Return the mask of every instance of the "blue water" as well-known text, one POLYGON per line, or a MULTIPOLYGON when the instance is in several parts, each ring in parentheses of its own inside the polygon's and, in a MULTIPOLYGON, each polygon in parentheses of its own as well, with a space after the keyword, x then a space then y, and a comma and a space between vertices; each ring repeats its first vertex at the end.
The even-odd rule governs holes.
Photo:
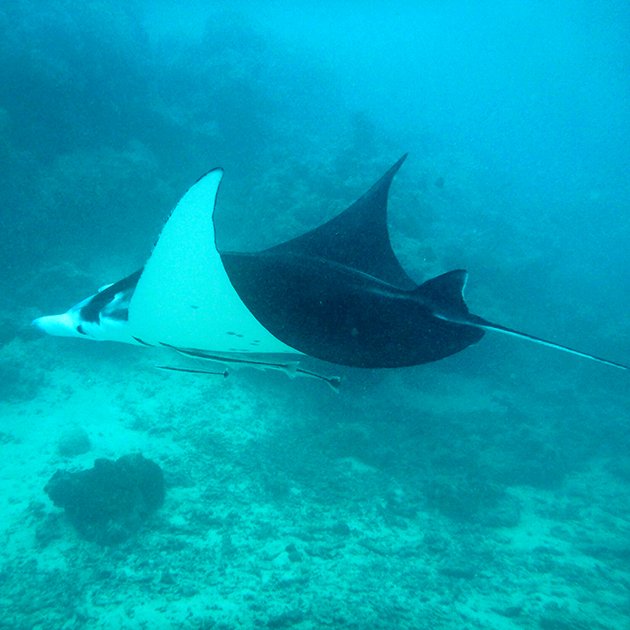
POLYGON ((218 204, 218 239, 226 248, 256 249, 298 234, 343 210, 405 152, 410 154, 390 194, 390 232, 397 255, 418 282, 456 267, 470 271, 466 298, 473 313, 619 362, 630 361, 630 257, 630 8, 626 2, 280 2, 51 2, 25 1, 0 6, 0 265, 0 483, 1 489, 0 628, 497 628, 630 628, 629 403, 627 372, 489 333, 478 345, 439 363, 393 371, 342 370, 345 384, 337 397, 320 383, 245 370, 215 381, 153 371, 164 358, 138 348, 35 336, 28 324, 33 317, 59 311, 142 266, 177 198, 202 174, 216 165, 226 169, 218 204), (140 452, 161 464, 167 483, 166 503, 131 539, 108 548, 82 539, 42 490, 56 469, 88 469, 96 458, 140 452), (72 454, 62 447, 77 432, 90 438, 87 452, 72 454))

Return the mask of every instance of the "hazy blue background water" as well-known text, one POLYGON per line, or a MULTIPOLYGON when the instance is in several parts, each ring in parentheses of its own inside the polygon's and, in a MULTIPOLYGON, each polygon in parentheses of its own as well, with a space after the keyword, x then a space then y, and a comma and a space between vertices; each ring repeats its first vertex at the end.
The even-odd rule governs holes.
MULTIPOLYGON (((188 184, 211 166, 222 165, 228 170, 220 201, 226 239, 253 246, 273 241, 342 208, 404 151, 412 154, 393 190, 392 235, 426 242, 435 271, 461 265, 471 270, 470 297, 480 310, 499 307, 513 323, 579 340, 589 332, 593 349, 622 358, 628 348, 627 247, 630 224, 629 16, 626 3, 431 2, 386 4, 357 2, 244 3, 109 3, 21 2, 7 4, 0 13, 1 42, 2 168, 5 294, 45 262, 72 261, 105 276, 109 264, 125 271, 142 262, 169 209, 188 184), (616 321, 623 339, 607 330, 616 321), (445 180, 443 190, 432 185, 439 176, 445 180)), ((411 265, 423 269, 416 252, 405 252, 411 265)))
MULTIPOLYGON (((1 342, 30 338, 25 327, 33 316, 64 308, 142 265, 171 207, 187 187, 212 166, 227 169, 219 200, 221 242, 240 248, 262 247, 303 230, 345 208, 405 151, 411 154, 391 189, 390 212, 392 239, 402 262, 419 281, 453 268, 467 268, 471 275, 467 291, 471 311, 501 323, 621 361, 630 361, 630 254, 630 9, 627 2, 326 2, 85 2, 6 1, 0 8, 0 265, 1 342)), ((550 487, 597 456, 612 458, 628 481, 628 374, 509 339, 487 336, 479 345, 440 364, 391 373, 352 371, 342 401, 325 401, 310 385, 296 388, 295 421, 278 434, 307 458, 320 447, 325 453, 348 452, 423 487, 425 499, 439 505, 423 468, 434 450, 451 453, 432 463, 441 475, 456 469, 474 477, 481 459, 492 482, 550 487), (336 434, 332 423, 346 418, 349 410, 382 441, 376 445, 359 432, 336 434), (454 413, 430 408, 431 392, 456 401, 454 413), (501 412, 475 409, 478 390, 506 408, 501 412), (408 423, 411 408, 429 423, 419 433, 408 423), (304 419, 321 420, 323 437, 304 419)), ((82 358, 103 359, 111 370, 138 351, 114 347, 85 350, 82 358)), ((298 477, 305 474, 270 445, 255 456, 298 477)), ((26 359, 17 377, 11 354, 0 366, 11 388, 29 370, 26 359)), ((265 374, 250 379, 262 392, 279 385, 265 374)), ((79 360, 75 346, 60 346, 70 362, 79 360)), ((303 483, 325 483, 307 475, 303 483)))

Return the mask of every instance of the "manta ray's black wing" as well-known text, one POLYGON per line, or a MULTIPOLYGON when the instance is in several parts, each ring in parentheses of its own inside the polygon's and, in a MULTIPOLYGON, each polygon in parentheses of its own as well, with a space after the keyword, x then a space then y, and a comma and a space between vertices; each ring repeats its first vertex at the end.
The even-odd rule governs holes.
MULTIPOLYGON (((456 324, 434 316, 431 307, 418 287, 402 268, 391 247, 387 226, 387 196, 392 179, 404 160, 404 156, 386 172, 370 190, 338 216, 299 237, 257 253, 221 252, 221 258, 231 283, 243 302, 260 323, 279 340, 309 356, 343 365, 372 368, 409 366, 436 360, 459 351, 483 337, 483 331, 472 326, 456 324)), ((452 305, 449 300, 440 300, 441 307, 448 303, 448 312, 467 315, 461 296, 464 278, 461 274, 449 286, 449 294, 456 295, 452 305)), ((440 283, 436 282, 430 297, 449 280, 450 276, 440 283)))
POLYGON ((372 276, 398 288, 410 290, 416 287, 415 283, 402 268, 391 247, 387 221, 387 206, 389 190, 394 177, 407 157, 406 153, 362 196, 341 213, 318 227, 297 237, 265 250, 268 254, 292 254, 302 257, 320 258, 372 276))

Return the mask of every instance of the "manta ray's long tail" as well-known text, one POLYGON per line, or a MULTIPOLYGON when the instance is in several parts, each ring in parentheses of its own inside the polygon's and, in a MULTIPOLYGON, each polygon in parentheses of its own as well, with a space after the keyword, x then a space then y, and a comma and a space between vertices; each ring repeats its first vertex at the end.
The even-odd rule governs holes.
POLYGON ((520 338, 542 345, 588 359, 620 369, 630 371, 630 365, 628 365, 614 361, 588 353, 560 344, 553 342, 494 323, 488 321, 480 317, 474 316, 470 316, 469 323, 484 330, 494 331, 520 338))

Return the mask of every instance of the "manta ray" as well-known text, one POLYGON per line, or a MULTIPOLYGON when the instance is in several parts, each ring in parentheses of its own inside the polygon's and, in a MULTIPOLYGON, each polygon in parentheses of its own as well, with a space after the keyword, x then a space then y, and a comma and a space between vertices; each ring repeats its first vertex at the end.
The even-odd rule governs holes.
MULTIPOLYGON (((322 379, 337 388, 339 377, 329 377, 302 367, 302 360, 312 358, 338 365, 360 368, 400 368, 436 361, 461 351, 480 340, 489 331, 506 334, 624 370, 630 366, 565 346, 491 322, 470 312, 463 297, 468 275, 464 269, 452 270, 418 284, 402 267, 391 246, 387 217, 387 203, 391 182, 406 158, 405 154, 362 196, 341 213, 321 225, 285 242, 257 252, 221 251, 216 244, 214 216, 217 195, 224 171, 218 167, 208 172, 187 191, 171 213, 150 256, 143 268, 91 295, 62 314, 40 317, 32 323, 48 334, 171 348, 185 355, 224 364, 277 369, 322 379)), ((159 366, 185 372, 218 373, 204 370, 159 366)))

